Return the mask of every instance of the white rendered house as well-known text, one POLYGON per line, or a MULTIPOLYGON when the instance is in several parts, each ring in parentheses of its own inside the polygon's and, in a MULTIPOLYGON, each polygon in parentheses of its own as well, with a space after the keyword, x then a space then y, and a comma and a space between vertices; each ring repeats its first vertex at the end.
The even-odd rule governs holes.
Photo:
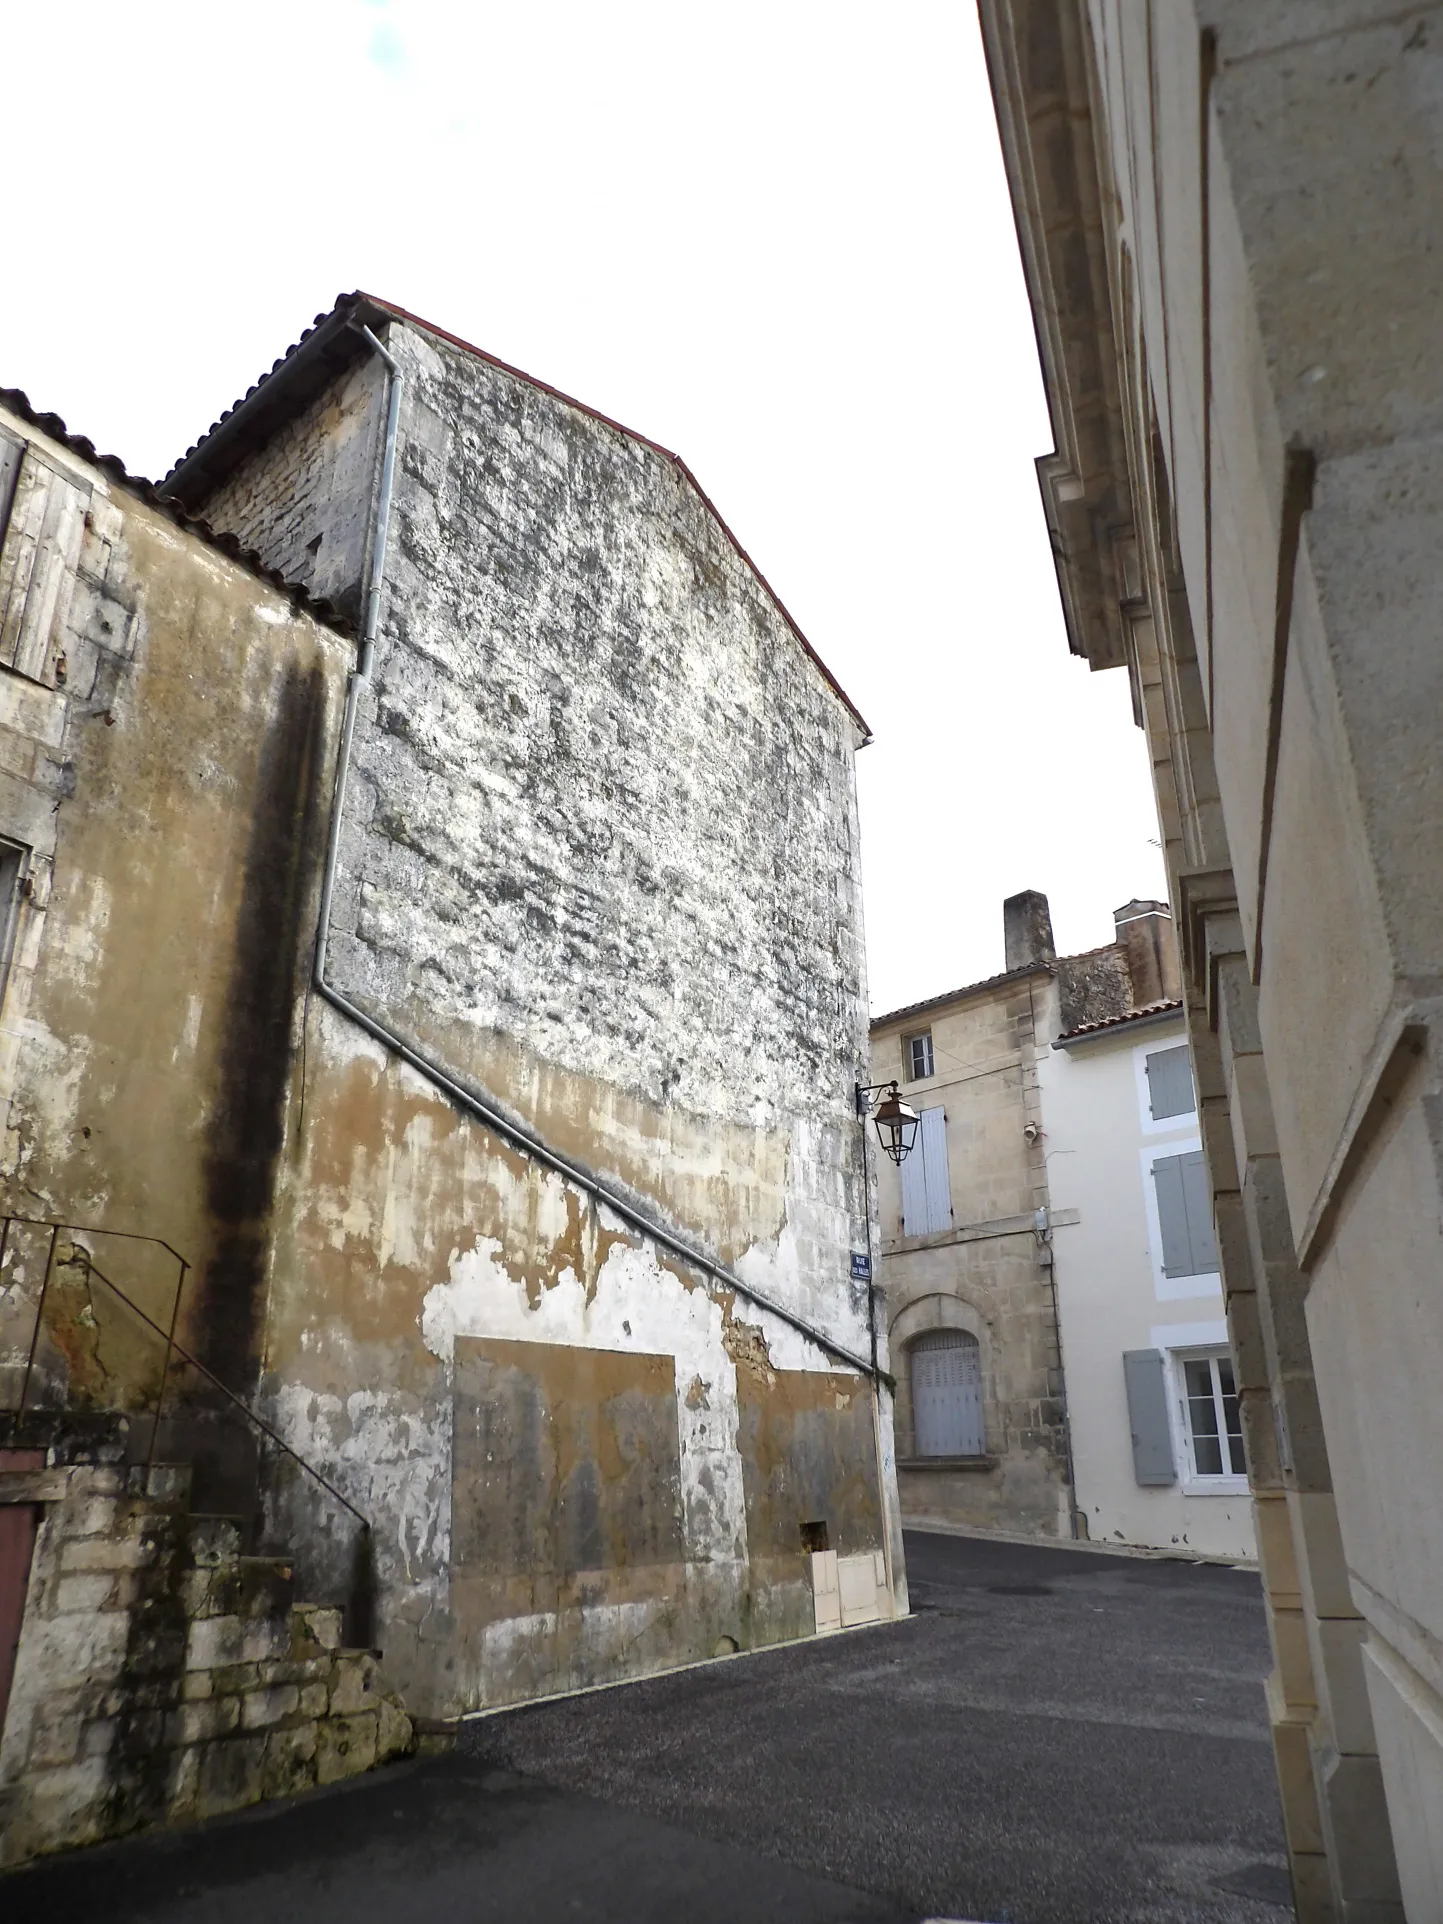
POLYGON ((1181 1005, 1168 1003, 1078 1026, 1037 1054, 1052 1225, 1051 1235, 1078 1515, 1091 1539, 1252 1560, 1256 1544, 1207 1177, 1181 1005))

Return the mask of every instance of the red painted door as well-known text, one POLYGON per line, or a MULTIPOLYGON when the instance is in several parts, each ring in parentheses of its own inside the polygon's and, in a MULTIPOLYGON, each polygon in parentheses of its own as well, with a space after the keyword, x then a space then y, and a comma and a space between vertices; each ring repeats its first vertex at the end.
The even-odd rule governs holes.
MULTIPOLYGON (((3 1731, 18 1642, 22 1622, 34 1545, 41 1514, 40 1505, 0 1502, 0 1735, 3 1731)), ((0 1450, 0 1472, 39 1469, 44 1466, 44 1451, 32 1450, 0 1450)))

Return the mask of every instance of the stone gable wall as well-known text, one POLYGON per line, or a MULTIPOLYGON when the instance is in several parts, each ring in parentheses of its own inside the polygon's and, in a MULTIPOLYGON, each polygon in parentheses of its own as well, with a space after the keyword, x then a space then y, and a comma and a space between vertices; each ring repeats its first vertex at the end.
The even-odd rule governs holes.
MULTIPOLYGON (((866 1248, 866 1188, 852 1084, 867 1055, 852 716, 678 463, 557 396, 407 323, 386 332, 405 379, 381 631, 360 700, 330 934, 328 979, 460 1080, 482 1087, 538 1134, 859 1355, 869 1353, 867 1284, 851 1277, 851 1250, 866 1248)), ((686 1264, 486 1129, 316 996, 307 1018, 305 1119, 281 1179, 262 1406, 290 1446, 332 1478, 374 1523, 378 1606, 389 1667, 416 1711, 437 1716, 649 1671, 777 1634, 796 1619, 810 1577, 799 1532, 783 1564, 754 1561, 736 1347, 738 1318, 757 1329, 776 1423, 786 1420, 795 1374, 830 1372, 835 1356, 686 1264), (604 1554, 598 1568, 534 1567, 500 1588, 457 1560, 480 1499, 454 1441, 468 1420, 461 1365, 472 1343, 525 1347, 530 1402, 547 1405, 581 1349, 604 1403, 639 1356, 668 1360, 671 1385, 651 1415, 675 1437, 679 1536, 659 1563, 604 1554)), ((340 478, 354 369, 199 507, 273 560, 339 551, 363 496, 340 478)), ((843 1467, 808 1515, 839 1520, 856 1477, 875 1473, 894 1525, 889 1409, 878 1426, 844 1425, 843 1467)), ((296 1551, 310 1592, 339 1574, 323 1515, 303 1490, 270 1505, 269 1528, 296 1551)), ((588 1441, 576 1471, 606 1514, 626 1465, 588 1441)), ((576 1434, 609 1434, 599 1409, 576 1434)))
POLYGON ((247 462, 208 498, 201 513, 215 528, 236 534, 246 546, 256 548, 287 580, 305 583, 315 595, 328 599, 351 620, 359 620, 363 572, 366 564, 383 403, 377 366, 364 357, 293 420, 277 429, 261 459, 247 462))

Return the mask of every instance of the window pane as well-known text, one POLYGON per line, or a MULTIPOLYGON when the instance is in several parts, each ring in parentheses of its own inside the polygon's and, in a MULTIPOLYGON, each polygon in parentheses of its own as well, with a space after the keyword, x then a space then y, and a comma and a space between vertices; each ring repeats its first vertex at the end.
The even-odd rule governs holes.
POLYGON ((1184 1378, 1195 1469, 1198 1476, 1216 1476, 1224 1473, 1222 1439, 1219 1435, 1216 1404, 1214 1399, 1212 1365, 1209 1359, 1192 1359, 1184 1362, 1184 1378))
POLYGON ((1204 1357, 1184 1361, 1184 1377, 1186 1393, 1189 1399, 1205 1397, 1211 1402, 1212 1387, 1210 1361, 1204 1357))
POLYGON ((909 1054, 909 1079, 914 1080, 928 1079, 933 1073, 933 1054, 930 1034, 910 1038, 908 1046, 909 1054))

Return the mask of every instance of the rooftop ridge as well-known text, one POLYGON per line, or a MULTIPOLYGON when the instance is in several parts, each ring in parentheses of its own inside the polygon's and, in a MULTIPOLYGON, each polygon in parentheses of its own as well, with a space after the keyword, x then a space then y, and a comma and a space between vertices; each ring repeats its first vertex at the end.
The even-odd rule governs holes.
POLYGON ((272 379, 294 364, 323 330, 334 329, 339 317, 366 309, 414 326, 564 404, 663 458, 683 476, 748 572, 753 576, 802 649, 846 708, 862 734, 865 747, 874 737, 864 716, 805 635, 784 602, 729 525, 684 459, 671 449, 545 381, 384 298, 357 290, 339 295, 330 310, 317 315, 313 323, 231 407, 226 410, 168 471, 164 482, 186 483, 185 471, 252 404, 272 379))

